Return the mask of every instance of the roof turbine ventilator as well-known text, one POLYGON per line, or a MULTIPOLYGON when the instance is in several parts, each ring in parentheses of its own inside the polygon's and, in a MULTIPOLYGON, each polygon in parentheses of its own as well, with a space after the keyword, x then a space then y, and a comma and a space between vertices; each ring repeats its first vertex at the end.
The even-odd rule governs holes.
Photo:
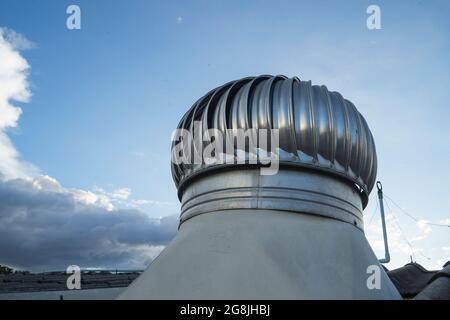
POLYGON ((172 143, 172 173, 182 205, 179 230, 175 238, 149 267, 119 298, 126 299, 378 299, 397 299, 401 297, 382 268, 364 236, 362 211, 368 201, 368 196, 375 184, 377 165, 375 143, 367 123, 352 103, 337 93, 294 77, 264 75, 236 80, 214 89, 198 100, 185 114, 178 125, 179 133, 172 143), (368 279, 374 266, 379 268, 379 289, 368 286, 368 279), (276 173, 264 174, 262 170, 271 165, 267 160, 278 163, 276 173), (211 142, 215 146, 210 154, 215 161, 203 157, 211 142), (271 139, 263 140, 261 133, 268 133, 271 139), (246 134, 239 143, 239 132, 246 134))

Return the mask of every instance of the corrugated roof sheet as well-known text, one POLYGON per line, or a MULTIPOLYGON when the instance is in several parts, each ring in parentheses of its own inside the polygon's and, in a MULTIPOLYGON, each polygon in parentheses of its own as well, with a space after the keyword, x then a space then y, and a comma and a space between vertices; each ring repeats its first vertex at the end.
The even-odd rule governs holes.
MULTIPOLYGON (((450 261, 444 265, 444 270, 438 270, 430 271, 426 269, 418 263, 409 263, 402 267, 387 272, 389 277, 403 298, 410 299, 417 297, 426 288, 429 290, 435 290, 433 287, 435 281, 443 276, 450 276, 450 261)), ((439 293, 440 299, 450 299, 450 281, 447 283, 439 284, 439 293)))

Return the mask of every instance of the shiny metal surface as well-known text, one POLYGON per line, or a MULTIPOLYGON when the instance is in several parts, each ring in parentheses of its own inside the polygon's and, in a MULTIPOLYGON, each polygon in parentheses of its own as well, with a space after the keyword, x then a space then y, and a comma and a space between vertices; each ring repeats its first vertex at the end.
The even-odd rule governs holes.
POLYGON ((385 252, 385 257, 379 260, 380 263, 389 263, 390 261, 390 257, 388 241, 386 224, 385 220, 384 205, 383 196, 382 185, 380 181, 377 181, 378 196, 381 218, 383 235, 383 239, 385 252))
MULTIPOLYGON (((224 131, 228 129, 279 129, 280 139, 280 166, 288 166, 314 169, 340 176, 352 182, 361 193, 364 208, 367 203, 367 197, 374 185, 377 169, 377 160, 374 140, 366 121, 351 102, 345 99, 337 92, 329 92, 325 86, 312 85, 310 81, 301 81, 296 77, 292 77, 263 75, 256 77, 250 77, 230 82, 211 91, 197 101, 183 117, 177 127, 192 131, 194 121, 201 121, 204 130, 217 129, 224 131)), ((192 164, 172 164, 172 174, 181 198, 186 182, 193 177, 215 168, 223 167, 224 165, 192 164)), ((225 166, 237 166, 230 164, 225 166)))
POLYGON ((350 187, 346 181, 311 170, 303 170, 288 167, 282 169, 275 175, 261 176, 258 169, 232 170, 213 172, 191 182, 183 194, 180 223, 184 222, 193 217, 206 213, 221 211, 227 212, 232 215, 237 209, 252 209, 255 214, 259 213, 261 209, 275 210, 281 213, 287 211, 326 217, 349 223, 363 230, 362 204, 359 195, 355 189, 350 187))

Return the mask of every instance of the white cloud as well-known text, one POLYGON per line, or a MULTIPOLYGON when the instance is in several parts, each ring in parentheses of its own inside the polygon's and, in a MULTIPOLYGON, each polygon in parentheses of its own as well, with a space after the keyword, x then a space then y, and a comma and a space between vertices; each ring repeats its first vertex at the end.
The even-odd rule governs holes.
POLYGON ((31 180, 31 184, 34 190, 38 191, 47 192, 68 196, 72 197, 76 203, 101 207, 109 211, 114 209, 110 199, 105 195, 96 193, 88 190, 84 190, 73 188, 66 188, 62 187, 58 181, 52 177, 45 175, 41 175, 31 180))
POLYGON ((171 206, 177 205, 175 203, 171 202, 162 201, 152 200, 138 199, 140 200, 132 200, 131 202, 136 205, 156 205, 160 207, 171 206))
POLYGON ((143 199, 131 199, 132 192, 130 188, 126 188, 126 187, 113 190, 111 193, 102 188, 95 186, 92 191, 97 195, 106 197, 110 202, 122 207, 135 208, 144 206, 149 205, 163 207, 176 205, 175 203, 155 200, 143 199))
POLYGON ((61 186, 57 180, 49 176, 45 175, 42 175, 34 179, 32 184, 34 189, 38 190, 49 191, 61 191, 62 187, 61 186))
POLYGON ((24 37, 9 29, 4 28, 0 28, 0 178, 6 179, 23 178, 29 178, 36 175, 38 171, 35 167, 20 160, 19 155, 6 133, 7 129, 16 127, 20 116, 22 112, 21 108, 12 104, 12 101, 23 102, 28 102, 31 95, 27 79, 29 68, 27 61, 23 58, 18 50, 31 47, 30 42, 24 37))
POLYGON ((432 230, 428 223, 429 223, 429 221, 425 219, 424 219, 417 221, 416 225, 417 225, 420 231, 420 233, 418 236, 411 238, 412 243, 413 242, 423 240, 427 238, 431 232, 432 230))
POLYGON ((447 218, 439 220, 440 225, 441 224, 450 225, 450 218, 447 218))
POLYGON ((7 43, 8 42, 14 49, 19 50, 26 50, 31 49, 36 47, 36 44, 31 41, 28 39, 23 35, 11 29, 4 27, 0 27, 0 32, 7 43))
POLYGON ((128 199, 131 194, 131 189, 129 188, 121 188, 113 191, 112 196, 114 198, 125 200, 128 199))

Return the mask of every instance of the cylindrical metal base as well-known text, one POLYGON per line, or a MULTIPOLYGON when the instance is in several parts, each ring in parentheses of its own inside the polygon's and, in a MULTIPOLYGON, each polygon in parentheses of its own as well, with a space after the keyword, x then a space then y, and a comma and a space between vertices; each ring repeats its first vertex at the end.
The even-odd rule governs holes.
POLYGON ((350 223, 363 230, 362 205, 360 195, 347 181, 315 171, 282 168, 276 175, 260 175, 260 169, 234 170, 212 173, 192 182, 182 195, 182 203, 181 223, 188 219, 201 214, 221 210, 254 209, 256 213, 261 209, 266 209, 306 213, 327 217, 350 223))

